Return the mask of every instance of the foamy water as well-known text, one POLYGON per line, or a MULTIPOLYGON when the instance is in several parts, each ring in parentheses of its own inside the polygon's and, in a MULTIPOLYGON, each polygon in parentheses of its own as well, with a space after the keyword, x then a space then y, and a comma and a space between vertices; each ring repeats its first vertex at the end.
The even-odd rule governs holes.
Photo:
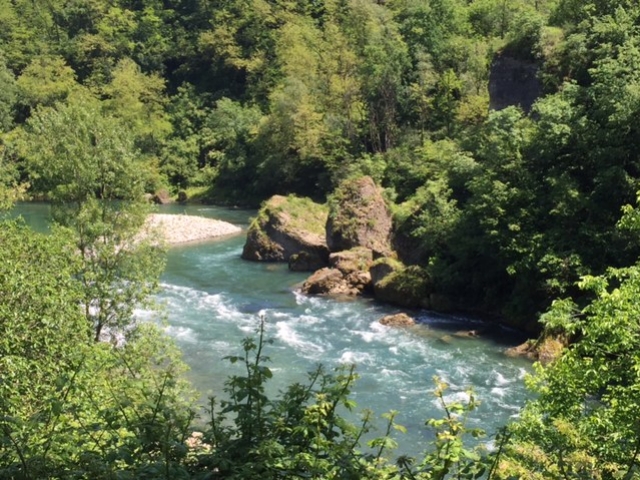
POLYGON ((502 355, 509 342, 455 337, 454 331, 478 327, 465 321, 414 311, 420 325, 409 329, 389 328, 378 323, 379 318, 398 309, 378 305, 369 300, 339 301, 301 295, 295 290, 306 275, 287 271, 286 266, 245 262, 240 259, 242 239, 228 239, 223 241, 171 250, 160 301, 166 302, 168 313, 167 331, 181 347, 191 368, 191 379, 205 395, 221 393, 227 374, 239 374, 237 369, 221 359, 225 356, 239 354, 243 337, 255 333, 260 313, 266 318, 266 336, 274 341, 264 349, 274 376, 269 392, 276 393, 292 382, 305 382, 307 373, 320 363, 329 368, 354 363, 360 377, 352 393, 360 409, 369 408, 379 415, 392 409, 401 411, 396 420, 408 428, 408 434, 399 438, 401 453, 417 454, 432 438, 424 426, 425 419, 443 415, 441 406, 432 393, 434 388, 433 377, 437 376, 450 385, 444 395, 447 402, 466 401, 468 389, 472 387, 481 404, 470 421, 473 426, 483 426, 491 434, 517 414, 526 397, 522 381, 529 363, 502 355))
MULTIPOLYGON (((440 403, 433 396, 433 377, 438 376, 449 384, 444 400, 451 402, 466 400, 468 387, 472 387, 481 404, 471 417, 471 425, 484 427, 490 434, 517 415, 527 396, 522 382, 529 366, 526 361, 504 357, 503 350, 516 341, 457 338, 455 331, 478 327, 462 320, 418 312, 419 327, 396 329, 378 324, 378 318, 398 310, 365 300, 336 302, 328 299, 309 297, 296 293, 296 286, 304 280, 305 274, 287 272, 286 266, 245 262, 240 259, 243 238, 231 238, 207 243, 174 248, 170 251, 158 301, 165 306, 166 331, 183 351, 185 360, 191 367, 190 378, 203 395, 220 395, 227 375, 240 373, 222 358, 240 353, 242 338, 255 333, 259 313, 266 317, 266 335, 274 342, 265 348, 274 377, 268 390, 273 395, 293 381, 305 382, 307 373, 320 362, 330 369, 344 363, 355 363, 360 377, 352 393, 360 409, 369 408, 379 415, 392 409, 401 411, 396 420, 408 428, 408 433, 398 438, 400 445, 398 453, 418 454, 432 438, 424 426, 426 418, 442 416, 440 403)), ((162 208, 162 213, 186 213, 208 216, 246 226, 248 213, 214 208, 178 207, 162 208)), ((42 226, 47 213, 46 207, 30 204, 22 209, 29 222, 42 226)), ((150 312, 139 310, 135 313, 141 321, 151 321, 155 317, 150 312)))

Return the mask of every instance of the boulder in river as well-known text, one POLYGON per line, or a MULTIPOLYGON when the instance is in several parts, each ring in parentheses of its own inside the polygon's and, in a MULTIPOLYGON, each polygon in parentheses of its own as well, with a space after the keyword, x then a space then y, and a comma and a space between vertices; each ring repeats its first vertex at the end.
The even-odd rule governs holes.
POLYGON ((292 254, 289 258, 288 265, 290 270, 304 272, 315 271, 325 267, 327 263, 326 259, 326 255, 305 251, 301 251, 298 253, 292 254))
POLYGON ((336 268, 346 275, 356 272, 368 272, 373 259, 372 251, 370 249, 362 247, 357 247, 352 249, 339 252, 331 253, 329 256, 329 263, 331 267, 336 268))
POLYGON ((366 176, 355 179, 348 179, 338 186, 329 203, 329 215, 326 227, 326 242, 331 252, 347 250, 357 247, 364 247, 381 254, 387 254, 391 251, 390 244, 392 225, 392 219, 390 211, 382 194, 382 189, 376 185, 371 177, 366 176))
POLYGON ((301 291, 306 294, 323 295, 333 295, 340 296, 345 295, 350 296, 357 295, 359 292, 354 287, 350 285, 345 276, 341 271, 335 268, 330 268, 326 267, 315 272, 306 280, 302 286, 301 291))
POLYGON ((313 270, 327 265, 329 251, 326 244, 324 229, 327 219, 327 208, 308 199, 291 196, 287 197, 276 195, 265 202, 250 226, 242 255, 243 259, 256 261, 291 262, 294 270, 313 270), (298 256, 291 260, 294 255, 298 256))
POLYGON ((395 272, 401 270, 405 268, 403 264, 397 260, 389 257, 383 257, 377 259, 371 264, 369 269, 372 280, 372 283, 374 286, 381 281, 386 277, 395 272))
POLYGON ((360 294, 371 289, 371 277, 369 270, 372 260, 372 252, 368 249, 359 247, 349 250, 330 254, 329 259, 330 268, 325 268, 317 271, 306 280, 302 287, 303 293, 314 294, 343 295, 351 296, 360 294))
POLYGON ((379 322, 380 323, 387 326, 399 327, 410 326, 415 325, 415 320, 411 317, 405 313, 396 313, 398 314, 388 315, 380 319, 379 322))

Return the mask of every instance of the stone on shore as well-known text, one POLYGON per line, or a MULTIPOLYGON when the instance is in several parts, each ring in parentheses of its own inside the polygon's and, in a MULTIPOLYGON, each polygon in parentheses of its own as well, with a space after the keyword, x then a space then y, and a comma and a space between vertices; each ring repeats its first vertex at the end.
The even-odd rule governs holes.
POLYGON ((142 232, 142 236, 149 236, 158 235, 167 245, 174 245, 191 242, 204 241, 223 236, 241 233, 242 229, 239 227, 230 223, 214 219, 190 215, 154 214, 150 214, 147 218, 143 227, 142 232))
POLYGON ((153 202, 160 205, 166 205, 171 203, 171 197, 169 193, 166 189, 161 189, 154 194, 152 198, 153 202))

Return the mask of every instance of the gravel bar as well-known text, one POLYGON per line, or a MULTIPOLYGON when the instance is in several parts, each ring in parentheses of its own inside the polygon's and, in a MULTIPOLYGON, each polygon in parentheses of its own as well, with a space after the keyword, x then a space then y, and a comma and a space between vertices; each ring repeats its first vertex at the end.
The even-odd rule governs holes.
POLYGON ((176 245, 185 243, 209 240, 214 238, 241 233, 242 229, 235 225, 220 220, 190 215, 158 214, 150 214, 147 218, 143 231, 147 233, 156 233, 160 235, 168 245, 176 245))

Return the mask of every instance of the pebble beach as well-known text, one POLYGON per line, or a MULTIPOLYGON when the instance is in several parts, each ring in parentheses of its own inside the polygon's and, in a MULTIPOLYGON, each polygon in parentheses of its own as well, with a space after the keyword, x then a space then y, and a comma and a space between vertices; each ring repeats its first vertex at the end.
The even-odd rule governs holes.
POLYGON ((192 242, 204 241, 219 237, 241 233, 242 229, 240 227, 224 221, 191 215, 157 214, 150 214, 147 219, 143 228, 144 232, 159 234, 169 246, 192 242))

